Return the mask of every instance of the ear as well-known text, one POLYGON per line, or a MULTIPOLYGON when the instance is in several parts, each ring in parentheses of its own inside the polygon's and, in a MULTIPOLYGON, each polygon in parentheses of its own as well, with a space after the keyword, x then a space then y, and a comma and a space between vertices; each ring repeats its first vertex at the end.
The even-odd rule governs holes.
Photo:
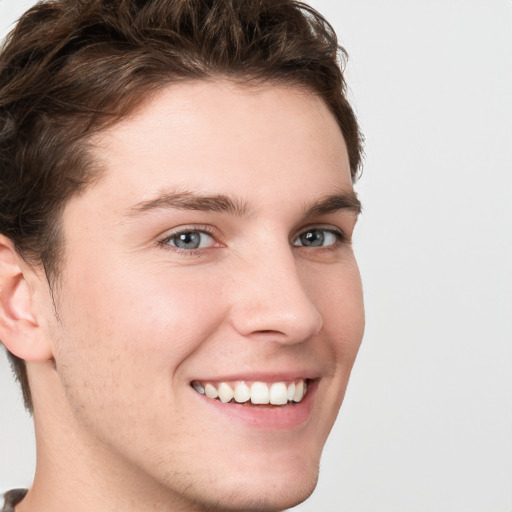
POLYGON ((51 348, 45 337, 34 311, 34 290, 29 286, 28 275, 35 272, 26 265, 22 265, 22 259, 16 251, 11 241, 4 236, 0 234, 0 339, 9 351, 21 359, 28 361, 44 361, 52 358, 51 348))

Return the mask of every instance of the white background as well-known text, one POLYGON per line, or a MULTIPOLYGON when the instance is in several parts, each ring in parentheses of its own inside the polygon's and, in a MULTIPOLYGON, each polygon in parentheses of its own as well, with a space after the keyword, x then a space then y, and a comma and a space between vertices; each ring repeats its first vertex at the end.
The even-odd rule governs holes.
MULTIPOLYGON (((310 2, 330 19, 351 56, 347 74, 355 107, 367 140, 365 171, 357 187, 365 208, 355 242, 365 286, 367 331, 342 411, 324 453, 319 488, 310 500, 293 510, 304 512, 511 512, 512 502, 512 0, 317 0, 310 2)), ((30 420, 24 409, 4 357, 0 356, 0 489, 30 485, 34 464, 34 445, 30 420)), ((4 35, 15 18, 32 2, 0 0, 0 35, 4 35)))

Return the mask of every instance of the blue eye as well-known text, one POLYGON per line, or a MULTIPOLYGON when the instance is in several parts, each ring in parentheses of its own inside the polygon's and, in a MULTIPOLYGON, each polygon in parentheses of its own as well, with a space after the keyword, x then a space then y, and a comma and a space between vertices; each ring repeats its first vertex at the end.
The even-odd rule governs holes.
POLYGON ((338 233, 331 230, 314 228, 305 231, 292 240, 292 244, 295 246, 312 247, 324 247, 334 245, 342 236, 338 233))
POLYGON ((205 248, 211 246, 214 240, 211 235, 202 231, 195 231, 191 230, 189 231, 185 231, 172 235, 163 242, 182 250, 193 250, 205 248))

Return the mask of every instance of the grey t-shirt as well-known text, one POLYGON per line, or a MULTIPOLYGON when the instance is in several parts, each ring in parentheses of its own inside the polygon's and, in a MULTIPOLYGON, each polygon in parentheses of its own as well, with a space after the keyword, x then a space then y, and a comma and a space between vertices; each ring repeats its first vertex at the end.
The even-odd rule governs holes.
MULTIPOLYGON (((25 496, 28 491, 25 489, 14 489, 7 492, 3 495, 4 502, 0 512, 14 512, 14 508, 16 504, 20 502, 25 496)), ((1 501, 0 504, 1 507, 1 501)))

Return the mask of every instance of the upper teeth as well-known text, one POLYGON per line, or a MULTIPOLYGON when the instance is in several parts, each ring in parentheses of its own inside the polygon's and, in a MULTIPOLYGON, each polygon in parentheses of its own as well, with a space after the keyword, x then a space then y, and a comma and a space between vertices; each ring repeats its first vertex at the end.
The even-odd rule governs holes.
POLYGON ((219 382, 209 382, 205 383, 197 381, 192 382, 192 387, 199 393, 205 395, 209 398, 218 399, 225 403, 232 401, 243 403, 250 401, 254 404, 262 404, 283 405, 289 402, 300 402, 306 393, 307 389, 307 385, 305 379, 301 379, 290 383, 281 382, 267 383, 258 381, 250 383, 244 381, 240 381, 235 383, 219 382))

